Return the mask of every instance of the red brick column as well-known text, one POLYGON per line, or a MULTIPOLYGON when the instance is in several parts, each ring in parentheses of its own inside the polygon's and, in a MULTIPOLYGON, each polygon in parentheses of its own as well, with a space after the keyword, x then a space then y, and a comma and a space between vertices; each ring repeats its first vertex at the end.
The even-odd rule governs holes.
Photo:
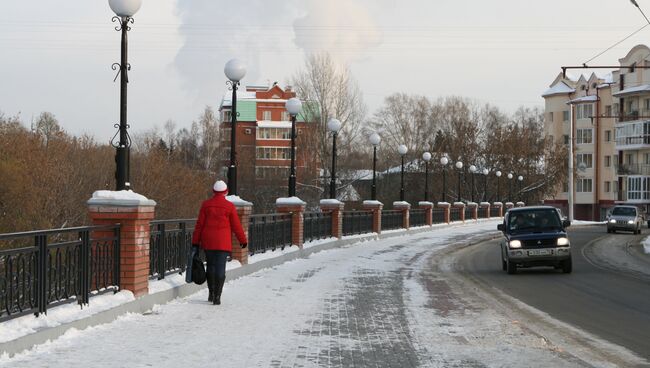
POLYGON ((448 223, 449 225, 450 221, 450 207, 451 207, 450 203, 446 202, 438 202, 436 205, 437 208, 442 208, 444 211, 444 222, 448 223))
MULTIPOLYGON (((243 229, 248 239, 248 231, 250 220, 250 216, 252 213, 252 209, 253 203, 243 200, 237 196, 228 196, 225 198, 235 205, 243 229)), ((231 255, 232 259, 237 260, 243 265, 248 264, 248 259, 249 253, 248 248, 242 249, 239 242, 234 234, 232 236, 232 251, 231 255)))
POLYGON ((503 209, 503 203, 501 202, 495 202, 491 205, 494 206, 492 207, 499 208, 499 216, 497 217, 503 217, 504 212, 503 209))
POLYGON ((402 201, 395 201, 397 202, 393 202, 393 208, 402 212, 403 223, 402 227, 405 229, 409 229, 410 227, 410 207, 411 207, 410 203, 402 201))
POLYGON ((364 200, 362 208, 367 211, 372 211, 373 215, 373 232, 381 235, 381 219, 382 215, 383 203, 373 200, 364 200))
POLYGON ((506 202, 505 204, 506 210, 510 209, 515 207, 513 203, 511 202, 506 202))
POLYGON ((477 220, 478 218, 478 204, 474 202, 468 202, 466 206, 472 210, 472 219, 477 220))
POLYGON ((480 208, 484 208, 485 210, 486 216, 484 217, 489 218, 490 216, 490 207, 491 207, 489 202, 481 202, 480 204, 480 208))
POLYGON ((343 217, 344 203, 334 199, 325 199, 320 201, 320 207, 322 212, 330 212, 332 217, 332 236, 340 239, 343 235, 343 217))
POLYGON ((465 204, 462 202, 455 202, 453 206, 454 208, 458 208, 459 213, 460 217, 460 220, 464 222, 465 220, 465 213, 464 208, 465 210, 465 204))
POLYGON ((524 207, 525 205, 525 203, 521 201, 517 202, 516 203, 516 207, 524 207))
POLYGON ((112 192, 108 191, 99 191, 94 193, 92 198, 87 202, 91 222, 95 225, 109 225, 120 224, 120 289, 129 290, 137 297, 148 294, 150 245, 150 221, 154 218, 156 201, 149 200, 144 197, 129 191, 112 192))
POLYGON ((306 203, 298 198, 294 197, 292 198, 278 198, 276 201, 277 212, 282 213, 292 213, 292 244, 302 248, 304 243, 304 214, 306 207, 306 203))
POLYGON ((418 204, 420 209, 424 209, 425 211, 425 221, 426 225, 431 226, 432 226, 433 222, 432 215, 434 203, 425 201, 420 201, 418 204))

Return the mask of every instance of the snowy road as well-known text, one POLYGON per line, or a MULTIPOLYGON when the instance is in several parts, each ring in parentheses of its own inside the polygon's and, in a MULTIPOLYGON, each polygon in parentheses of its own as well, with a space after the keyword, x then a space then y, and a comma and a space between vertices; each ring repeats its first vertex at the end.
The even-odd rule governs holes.
POLYGON ((70 331, 57 340, 10 359, 0 357, 0 367, 346 367, 438 367, 529 366, 592 366, 566 351, 571 347, 560 349, 487 306, 482 299, 455 289, 435 270, 436 252, 448 245, 467 241, 493 232, 496 222, 490 221, 377 241, 372 241, 314 254, 308 258, 290 262, 226 283, 222 306, 208 305, 206 291, 157 307, 149 314, 123 316, 115 322, 81 331, 70 331))

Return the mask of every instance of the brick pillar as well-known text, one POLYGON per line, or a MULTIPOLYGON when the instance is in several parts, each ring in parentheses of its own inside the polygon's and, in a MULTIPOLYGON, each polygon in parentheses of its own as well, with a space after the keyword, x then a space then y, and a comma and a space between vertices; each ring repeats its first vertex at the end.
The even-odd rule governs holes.
POLYGON ((458 208, 459 213, 460 217, 460 221, 465 221, 465 210, 464 212, 465 207, 465 203, 461 202, 455 202, 453 206, 454 208, 458 208))
POLYGON ((282 213, 292 213, 292 244, 302 248, 304 243, 304 214, 306 207, 306 203, 295 196, 291 198, 278 198, 276 201, 277 212, 282 213))
POLYGON ((395 201, 397 202, 393 202, 393 208, 402 212, 403 223, 402 227, 405 229, 409 229, 410 227, 410 207, 411 207, 410 203, 403 201, 395 201))
POLYGON ((473 220, 477 220, 478 218, 478 204, 474 202, 468 202, 467 205, 467 207, 471 209, 471 216, 473 220))
POLYGON ((362 208, 367 211, 372 211, 373 215, 373 232, 381 235, 381 219, 382 215, 383 203, 375 200, 364 200, 362 208))
POLYGON ((498 217, 503 217, 504 212, 503 209, 503 203, 501 202, 495 202, 491 205, 494 207, 499 209, 499 213, 498 217))
POLYGON ((511 202, 506 202, 505 204, 506 210, 510 209, 515 207, 513 203, 511 202))
POLYGON ((517 201, 519 202, 516 202, 516 207, 524 207, 525 205, 525 203, 521 201, 517 201))
POLYGON ((438 208, 442 208, 444 211, 444 222, 448 223, 449 225, 450 221, 450 207, 451 207, 450 203, 446 202, 438 202, 436 206, 438 208))
POLYGON ((137 297, 148 294, 150 245, 150 221, 154 218, 156 202, 138 194, 128 191, 97 191, 87 203, 89 212, 89 216, 93 225, 109 225, 120 224, 120 289, 129 290, 137 297))
POLYGON ((491 207, 489 202, 481 202, 479 207, 485 209, 485 214, 486 214, 485 218, 489 218, 490 216, 490 207, 491 207))
MULTIPOLYGON (((250 216, 252 212, 253 203, 243 200, 237 196, 226 196, 226 199, 235 205, 243 229, 248 239, 248 232, 250 220, 250 216)), ((232 251, 231 255, 232 259, 237 260, 243 265, 248 264, 248 259, 249 253, 248 248, 242 249, 239 242, 234 234, 232 234, 232 251)))
POLYGON ((320 201, 320 207, 322 212, 327 212, 331 213, 332 219, 332 236, 340 239, 343 235, 343 217, 344 203, 334 199, 324 199, 320 201))
POLYGON ((431 202, 424 201, 420 201, 418 204, 420 209, 424 209, 425 211, 425 221, 426 225, 431 226, 432 226, 433 222, 432 216, 433 212, 433 207, 435 205, 431 202))

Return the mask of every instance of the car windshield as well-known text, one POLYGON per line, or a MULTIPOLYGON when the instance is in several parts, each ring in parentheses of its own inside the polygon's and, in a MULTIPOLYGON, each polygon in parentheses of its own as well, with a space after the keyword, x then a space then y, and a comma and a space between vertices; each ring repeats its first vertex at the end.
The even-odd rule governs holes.
POLYGON ((508 228, 510 232, 533 232, 542 231, 550 229, 560 229, 561 227, 559 217, 556 210, 552 209, 530 209, 532 210, 518 211, 510 214, 508 218, 508 228))
POLYGON ((612 215, 621 216, 636 216, 636 210, 635 208, 625 207, 615 207, 612 211, 612 215))

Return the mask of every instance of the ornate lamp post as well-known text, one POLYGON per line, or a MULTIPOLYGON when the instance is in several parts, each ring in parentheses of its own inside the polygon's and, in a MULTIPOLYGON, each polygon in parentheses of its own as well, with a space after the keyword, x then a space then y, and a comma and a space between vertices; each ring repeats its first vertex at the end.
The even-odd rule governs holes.
POLYGON ((497 176, 497 192, 496 201, 498 202, 502 201, 500 199, 500 178, 502 174, 502 172, 500 171, 496 171, 495 175, 497 176))
POLYGON ((522 188, 523 176, 519 175, 517 179, 519 182, 519 199, 521 202, 523 197, 522 188))
POLYGON ((475 165, 471 165, 469 168, 470 173, 472 181, 471 182, 471 201, 474 202, 475 202, 474 191, 475 193, 475 173, 477 170, 476 166, 475 165))
POLYGON ((509 189, 508 202, 512 202, 512 181, 513 175, 512 173, 508 173, 507 177, 509 180, 509 189))
POLYGON ((111 140, 111 144, 116 148, 116 171, 115 175, 116 183, 116 190, 125 190, 130 187, 129 176, 129 164, 131 140, 128 134, 129 125, 127 121, 127 95, 128 73, 130 66, 128 62, 128 47, 127 32, 131 29, 129 25, 134 23, 133 16, 141 6, 142 0, 109 0, 109 6, 116 15, 112 19, 113 22, 119 22, 119 26, 114 27, 117 31, 121 31, 121 58, 120 63, 114 63, 112 66, 113 71, 119 69, 118 75, 120 76, 120 123, 114 126, 119 130, 111 140), (119 135, 119 140, 116 144, 115 139, 119 135))
POLYGON ((443 156, 442 158, 441 156, 440 162, 443 167, 442 174, 443 172, 443 184, 442 189, 441 202, 445 202, 446 196, 446 165, 447 165, 449 161, 447 157, 443 156))
POLYGON ((302 106, 301 101, 295 97, 288 100, 285 104, 285 108, 289 113, 291 117, 291 165, 289 181, 288 186, 288 196, 292 197, 296 195, 296 179, 295 156, 296 125, 296 116, 300 113, 302 106))
POLYGON ((428 175, 429 173, 428 164, 432 157, 431 153, 427 152, 423 152, 422 158, 425 162, 425 186, 424 201, 427 202, 429 201, 428 184, 428 175))
POLYGON ((457 202, 461 202, 462 198, 461 193, 461 176, 462 172, 463 164, 461 161, 457 161, 455 164, 455 165, 458 170, 458 198, 457 202))
POLYGON ((330 199, 336 199, 336 140, 338 133, 341 128, 342 124, 338 119, 332 118, 327 122, 327 127, 330 132, 332 132, 333 138, 332 163, 331 175, 330 188, 330 199))
POLYGON ((246 66, 239 59, 232 59, 226 63, 224 70, 225 74, 229 80, 227 84, 232 91, 231 118, 231 136, 230 159, 230 165, 228 171, 228 190, 231 195, 237 195, 237 180, 236 157, 236 134, 237 112, 236 108, 237 96, 237 90, 241 79, 246 75, 246 66))
POLYGON ((484 176, 484 187, 483 200, 484 202, 488 200, 487 189, 487 179, 489 172, 490 171, 486 168, 485 167, 482 171, 482 172, 484 176))
POLYGON ((377 148, 381 142, 381 138, 378 133, 373 133, 369 138, 370 143, 373 145, 373 175, 371 193, 371 199, 376 201, 376 172, 377 152, 377 148))
POLYGON ((402 144, 398 146, 398 151, 401 156, 401 175, 400 196, 400 201, 404 201, 404 159, 406 154, 408 150, 406 146, 402 144))

